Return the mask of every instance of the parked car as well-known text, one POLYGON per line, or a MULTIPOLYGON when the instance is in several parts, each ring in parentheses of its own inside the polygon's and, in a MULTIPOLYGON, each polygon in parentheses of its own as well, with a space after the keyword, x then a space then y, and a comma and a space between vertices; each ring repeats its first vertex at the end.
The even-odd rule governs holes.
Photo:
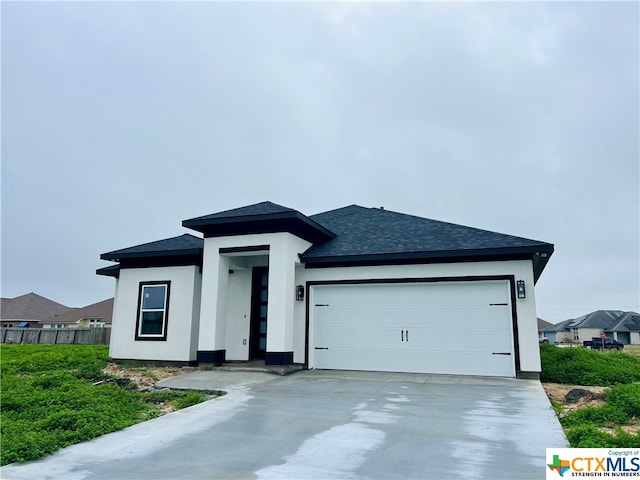
POLYGON ((589 347, 593 349, 604 350, 608 350, 612 349, 621 350, 624 348, 624 344, 610 337, 600 338, 602 337, 592 337, 592 340, 582 342, 584 347, 589 347))
POLYGON ((540 336, 538 337, 539 343, 549 343, 549 341, 546 337, 542 336, 540 336))

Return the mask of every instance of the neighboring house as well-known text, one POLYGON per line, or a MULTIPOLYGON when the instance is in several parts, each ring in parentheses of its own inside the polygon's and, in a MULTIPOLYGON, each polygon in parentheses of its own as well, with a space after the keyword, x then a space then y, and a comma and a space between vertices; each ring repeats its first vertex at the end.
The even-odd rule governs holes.
POLYGON ((41 327, 40 321, 57 314, 63 314, 72 309, 70 308, 32 292, 13 298, 1 298, 1 315, 0 322, 2 327, 27 327, 36 328, 41 327))
POLYGON ((262 360, 268 365, 303 364, 306 368, 388 371, 537 378, 540 368, 534 286, 553 252, 552 244, 384 210, 353 205, 310 216, 270 201, 182 221, 183 226, 201 233, 205 239, 188 234, 101 254, 101 259, 119 262, 96 272, 116 278, 114 316, 110 348, 111 358, 190 364, 219 364, 226 361, 262 360))
POLYGON ((543 330, 548 327, 553 325, 553 324, 540 318, 537 318, 537 322, 538 334, 539 336, 543 336, 543 330))
POLYGON ((545 328, 542 333, 552 343, 581 343, 603 333, 625 344, 640 344, 640 314, 633 312, 626 312, 615 310, 599 310, 577 318, 566 320, 554 325, 545 328))
POLYGON ((99 327, 111 327, 114 298, 112 298, 80 308, 74 308, 65 313, 53 316, 46 319, 41 322, 43 328, 76 328, 99 327))

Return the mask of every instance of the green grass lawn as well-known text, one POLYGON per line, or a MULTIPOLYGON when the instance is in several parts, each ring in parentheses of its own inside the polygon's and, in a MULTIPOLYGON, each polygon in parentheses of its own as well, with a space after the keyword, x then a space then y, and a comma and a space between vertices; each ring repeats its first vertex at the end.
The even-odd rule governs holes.
POLYGON ((640 431, 634 434, 625 432, 621 427, 626 426, 637 427, 640 423, 640 357, 617 351, 603 352, 581 348, 560 348, 550 344, 541 344, 542 370, 541 381, 573 385, 596 386, 606 386, 605 395, 605 404, 597 407, 587 406, 568 413, 555 403, 554 406, 571 446, 583 448, 617 448, 640 447, 640 431))
POLYGON ((104 374, 102 370, 108 362, 108 347, 103 345, 11 345, 1 344, 0 349, 1 402, 0 423, 2 438, 0 465, 38 459, 61 448, 97 437, 161 415, 159 402, 173 402, 176 408, 182 408, 205 400, 206 396, 201 392, 164 391, 137 392, 134 384, 104 374))

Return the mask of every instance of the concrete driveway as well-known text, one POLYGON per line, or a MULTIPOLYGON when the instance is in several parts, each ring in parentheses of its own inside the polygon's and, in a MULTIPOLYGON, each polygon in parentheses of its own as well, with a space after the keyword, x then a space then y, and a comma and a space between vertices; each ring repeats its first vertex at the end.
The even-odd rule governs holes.
POLYGON ((201 371, 164 381, 162 385, 227 390, 228 395, 63 450, 43 460, 27 464, 6 466, 0 470, 3 479, 228 479, 336 479, 340 478, 481 479, 536 479, 545 477, 545 447, 567 447, 566 439, 540 383, 536 381, 492 378, 358 372, 304 371, 284 377, 255 373, 201 371))

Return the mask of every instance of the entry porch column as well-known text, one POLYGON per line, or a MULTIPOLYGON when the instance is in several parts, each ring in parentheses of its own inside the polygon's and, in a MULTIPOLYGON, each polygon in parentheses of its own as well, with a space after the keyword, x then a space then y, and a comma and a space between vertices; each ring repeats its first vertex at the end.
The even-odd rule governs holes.
POLYGON ((288 365, 293 363, 294 350, 293 341, 294 319, 295 285, 295 269, 299 259, 298 255, 309 247, 310 243, 287 233, 280 233, 276 241, 271 243, 269 259, 267 345, 265 360, 265 365, 288 365))
MULTIPOLYGON (((228 287, 228 281, 229 261, 228 257, 220 255, 216 244, 204 250, 201 296, 200 319, 197 356, 198 363, 220 365, 225 361, 226 351, 225 346, 226 320, 225 316, 228 287)), ((214 243, 216 239, 205 239, 205 243, 214 243)))

